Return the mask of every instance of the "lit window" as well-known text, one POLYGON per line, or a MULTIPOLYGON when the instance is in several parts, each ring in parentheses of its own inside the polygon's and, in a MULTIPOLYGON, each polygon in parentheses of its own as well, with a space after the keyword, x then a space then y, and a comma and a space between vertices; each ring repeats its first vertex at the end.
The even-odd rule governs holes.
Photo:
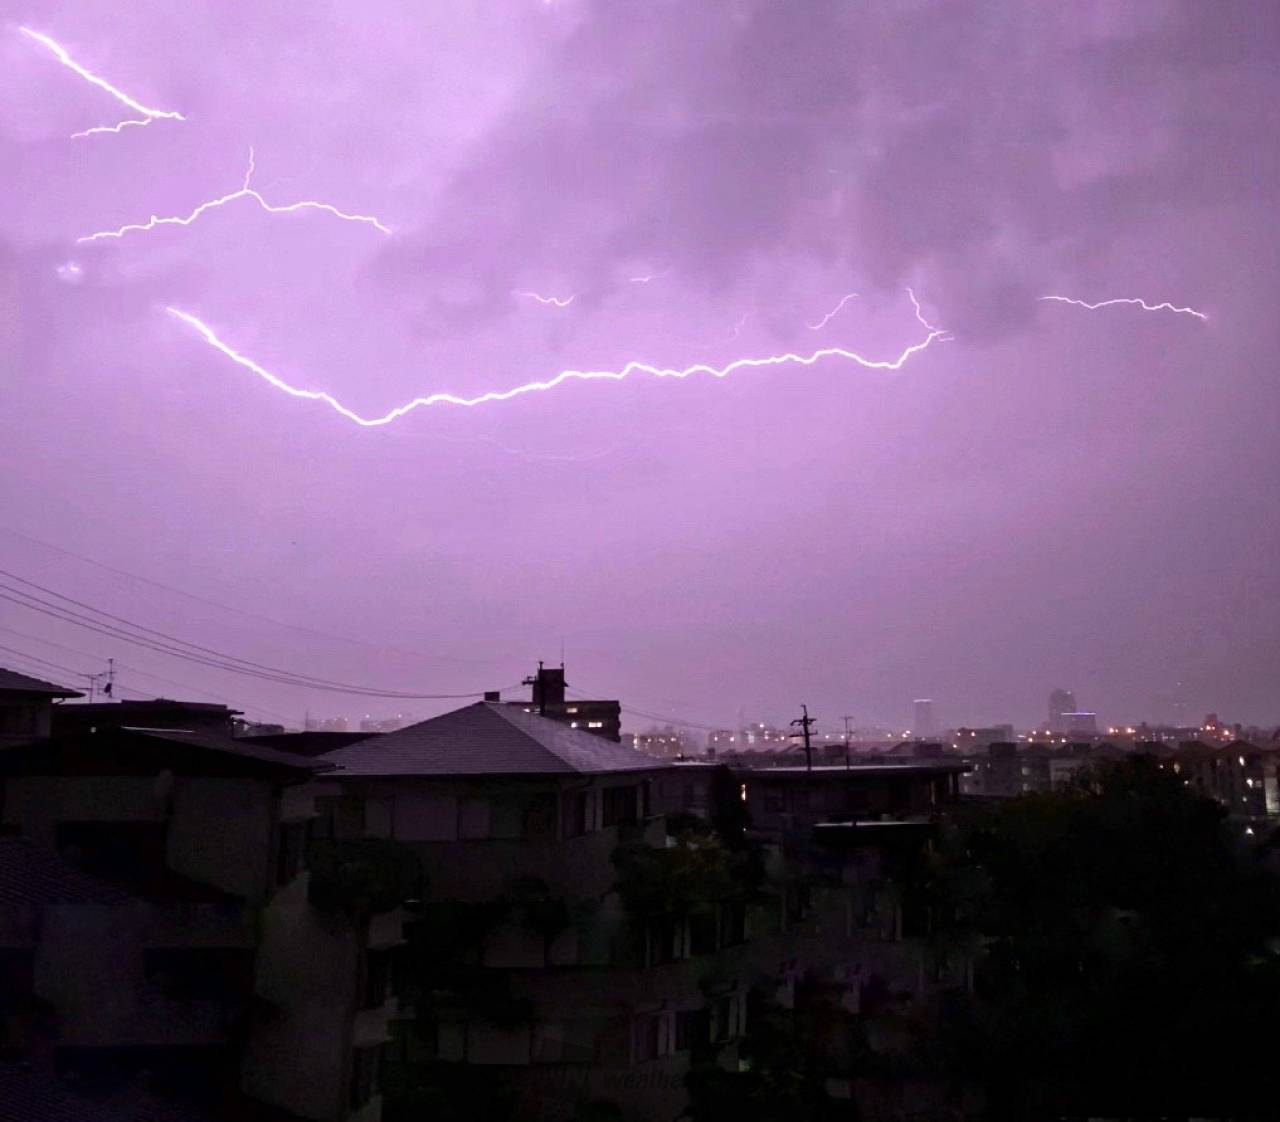
POLYGON ((579 711, 577 707, 569 707, 565 710, 569 714, 575 714, 579 711))
POLYGON ((602 721, 590 721, 587 723, 587 727, 592 729, 603 728, 605 723, 602 721))
POLYGON ((573 721, 571 722, 570 723, 570 727, 575 729, 579 726, 577 721, 573 721))

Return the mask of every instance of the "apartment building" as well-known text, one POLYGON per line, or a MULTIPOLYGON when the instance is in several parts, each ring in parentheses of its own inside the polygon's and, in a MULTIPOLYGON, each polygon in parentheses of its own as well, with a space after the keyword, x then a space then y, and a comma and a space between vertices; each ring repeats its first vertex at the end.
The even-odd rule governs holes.
POLYGON ((315 806, 305 786, 330 764, 205 732, 110 726, 109 721, 134 717, 97 705, 93 725, 0 750, 0 866, 20 869, 26 885, 10 902, 0 886, 0 995, 11 1052, 25 1063, 24 1088, 51 1081, 50 1101, 74 1087, 93 1086, 113 1101, 139 1095, 195 1099, 204 1117, 242 1120, 308 1119, 317 1122, 375 1122, 381 1110, 369 1052, 386 1042, 391 1003, 369 1007, 368 959, 400 941, 399 912, 317 908, 305 859, 315 806), (14 1010, 39 1010, 38 1030, 15 1029, 14 1010))

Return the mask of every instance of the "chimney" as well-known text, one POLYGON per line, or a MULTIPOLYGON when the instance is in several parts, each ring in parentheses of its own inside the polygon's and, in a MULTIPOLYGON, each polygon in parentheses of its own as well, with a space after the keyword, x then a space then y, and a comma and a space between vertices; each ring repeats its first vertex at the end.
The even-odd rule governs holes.
POLYGON ((501 700, 501 693, 498 689, 491 691, 486 691, 483 698, 486 703, 499 703, 501 700))

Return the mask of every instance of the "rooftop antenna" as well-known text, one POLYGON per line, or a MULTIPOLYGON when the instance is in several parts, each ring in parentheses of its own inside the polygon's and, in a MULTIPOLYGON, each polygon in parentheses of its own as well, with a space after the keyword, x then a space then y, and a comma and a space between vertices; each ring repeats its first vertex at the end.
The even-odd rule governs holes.
POLYGON ((521 684, 532 686, 534 697, 538 701, 539 716, 545 716, 545 691, 542 680, 543 674, 543 660, 539 660, 537 676, 526 677, 521 684))
POLYGON ((842 719, 844 723, 844 737, 845 759, 847 769, 851 768, 850 743, 850 723, 854 718, 850 715, 844 715, 842 719))

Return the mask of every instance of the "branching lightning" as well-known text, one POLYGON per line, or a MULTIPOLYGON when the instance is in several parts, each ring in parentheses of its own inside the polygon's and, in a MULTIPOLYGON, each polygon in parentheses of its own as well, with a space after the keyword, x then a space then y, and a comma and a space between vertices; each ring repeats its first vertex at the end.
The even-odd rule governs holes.
POLYGON ((565 298, 543 295, 532 291, 522 290, 514 292, 515 295, 532 299, 541 304, 554 306, 558 308, 568 307, 576 297, 576 293, 565 298))
POLYGON ((61 44, 49 36, 24 26, 19 31, 48 49, 60 63, 88 82, 109 94, 123 105, 141 115, 141 119, 126 119, 113 126, 97 126, 71 134, 73 139, 106 133, 120 133, 125 127, 141 127, 162 119, 185 121, 185 117, 179 112, 155 109, 141 103, 75 61, 61 44))
POLYGON ((634 374, 645 374, 658 378, 684 379, 698 373, 723 378, 739 370, 789 365, 811 366, 824 359, 839 358, 871 370, 897 371, 915 355, 946 336, 942 330, 931 329, 924 339, 906 347, 893 359, 869 359, 853 351, 838 347, 825 348, 805 354, 790 352, 764 357, 741 357, 720 366, 698 363, 682 368, 661 367, 634 360, 615 370, 563 370, 548 379, 528 382, 503 390, 493 390, 469 397, 443 392, 417 397, 379 416, 365 417, 349 408, 327 392, 300 388, 289 383, 226 343, 203 321, 189 312, 170 306, 166 311, 192 328, 211 346, 236 364, 256 375, 277 390, 294 397, 324 403, 344 418, 362 427, 376 427, 386 425, 420 408, 441 405, 468 407, 509 400, 531 393, 548 391, 570 381, 621 381, 634 374))
POLYGON ((856 293, 850 293, 842 297, 837 304, 816 323, 806 323, 806 327, 812 331, 817 331, 825 327, 828 322, 837 315, 848 302, 859 295, 856 293))
POLYGON ((1193 316, 1203 321, 1208 321, 1208 315, 1189 307, 1179 307, 1166 302, 1153 305, 1140 298, 1117 298, 1091 303, 1059 295, 1048 295, 1037 298, 1042 301, 1052 301, 1074 305, 1090 310, 1095 310, 1114 305, 1135 305, 1148 312, 1165 311, 1193 316))
POLYGON ((238 190, 200 204, 189 215, 160 217, 152 215, 146 223, 127 224, 114 230, 99 231, 76 238, 78 244, 110 239, 119 239, 132 232, 145 232, 165 225, 189 226, 207 212, 243 198, 252 199, 267 213, 287 213, 308 209, 320 210, 348 222, 368 224, 387 235, 392 231, 376 217, 345 212, 330 204, 313 200, 304 200, 284 205, 271 204, 256 190, 250 186, 255 167, 252 147, 249 151, 249 164, 241 186, 238 190))
POLYGON ((937 331, 941 334, 949 336, 948 332, 940 331, 928 320, 924 316, 921 306, 912 288, 907 287, 906 292, 913 306, 915 317, 920 324, 928 331, 932 332, 937 331))

